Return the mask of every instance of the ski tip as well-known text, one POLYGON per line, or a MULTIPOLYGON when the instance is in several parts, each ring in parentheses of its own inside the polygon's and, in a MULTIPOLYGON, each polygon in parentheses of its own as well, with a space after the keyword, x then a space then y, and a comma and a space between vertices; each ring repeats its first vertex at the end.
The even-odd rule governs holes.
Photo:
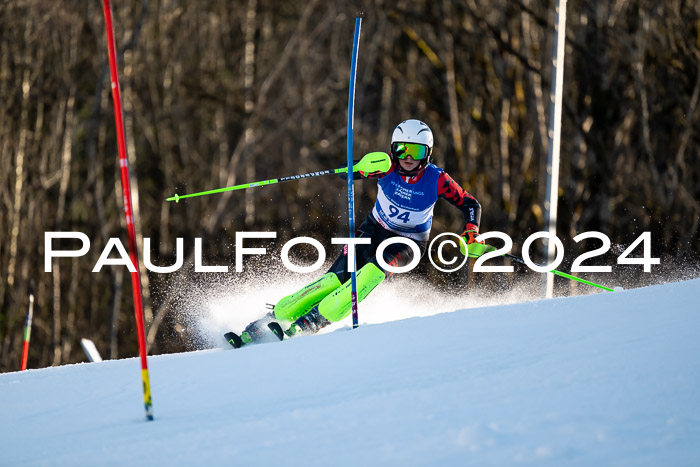
POLYGON ((281 341, 284 339, 284 332, 280 324, 274 321, 267 324, 268 327, 277 338, 281 341))
POLYGON ((227 341, 232 347, 236 349, 240 348, 243 344, 243 343, 240 337, 236 334, 232 332, 229 332, 224 334, 224 336, 227 341))

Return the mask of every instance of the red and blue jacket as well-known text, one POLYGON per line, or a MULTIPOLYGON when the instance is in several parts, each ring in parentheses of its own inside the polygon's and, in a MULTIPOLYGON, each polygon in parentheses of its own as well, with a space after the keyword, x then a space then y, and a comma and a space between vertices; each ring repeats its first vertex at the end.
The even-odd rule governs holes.
POLYGON ((387 173, 360 173, 361 177, 378 179, 378 189, 377 198, 372 213, 373 218, 384 228, 397 234, 420 241, 426 241, 430 234, 434 206, 439 198, 445 199, 462 212, 465 224, 465 230, 478 230, 481 212, 480 204, 442 169, 430 163, 413 177, 403 176, 396 171, 394 164, 387 173))

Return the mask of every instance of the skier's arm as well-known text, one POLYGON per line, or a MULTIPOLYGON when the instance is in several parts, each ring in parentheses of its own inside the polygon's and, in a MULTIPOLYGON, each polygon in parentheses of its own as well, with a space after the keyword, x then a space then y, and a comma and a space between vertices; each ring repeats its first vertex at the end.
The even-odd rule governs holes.
POLYGON ((445 172, 442 172, 438 180, 438 197, 446 200, 456 207, 462 212, 465 224, 465 231, 473 231, 478 232, 480 222, 481 210, 481 206, 475 198, 467 192, 445 172))
POLYGON ((461 236, 464 240, 460 245, 460 251, 465 255, 472 257, 476 257, 480 256, 487 251, 492 251, 495 249, 481 241, 476 241, 479 231, 479 227, 481 212, 481 207, 477 200, 467 192, 447 174, 442 172, 438 180, 438 196, 445 199, 463 212, 465 224, 465 229, 461 236))

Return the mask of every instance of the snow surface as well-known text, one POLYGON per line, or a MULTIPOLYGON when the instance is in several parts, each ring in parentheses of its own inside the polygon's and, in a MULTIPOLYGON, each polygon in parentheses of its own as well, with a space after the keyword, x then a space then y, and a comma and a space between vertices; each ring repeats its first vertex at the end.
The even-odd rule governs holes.
MULTIPOLYGON (((220 336, 216 349, 148 357, 155 421, 145 422, 139 360, 133 358, 0 374, 0 466, 39 465, 437 465, 550 465, 699 466, 700 454, 700 279, 617 292, 466 309, 429 316, 430 310, 453 306, 427 297, 419 317, 362 326, 354 331, 342 326, 321 335, 227 351, 220 336)), ((228 325, 216 310, 197 321, 207 336, 216 334, 228 325)))

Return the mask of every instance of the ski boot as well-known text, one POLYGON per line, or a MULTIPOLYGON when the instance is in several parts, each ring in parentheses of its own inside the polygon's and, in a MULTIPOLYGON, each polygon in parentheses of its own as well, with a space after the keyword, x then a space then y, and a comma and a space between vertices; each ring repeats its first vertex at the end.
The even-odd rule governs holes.
POLYGON ((282 340, 286 337, 291 337, 302 334, 310 334, 315 333, 319 330, 331 323, 318 312, 318 306, 315 306, 306 314, 298 319, 284 332, 278 322, 269 322, 268 327, 279 340, 282 340))
MULTIPOLYGON (((244 345, 260 342, 264 336, 264 326, 275 318, 274 312, 270 311, 263 317, 249 324, 240 335, 238 335, 232 332, 225 333, 224 336, 230 345, 235 348, 239 348, 244 345)), ((271 310, 275 307, 269 304, 266 306, 271 310)))

